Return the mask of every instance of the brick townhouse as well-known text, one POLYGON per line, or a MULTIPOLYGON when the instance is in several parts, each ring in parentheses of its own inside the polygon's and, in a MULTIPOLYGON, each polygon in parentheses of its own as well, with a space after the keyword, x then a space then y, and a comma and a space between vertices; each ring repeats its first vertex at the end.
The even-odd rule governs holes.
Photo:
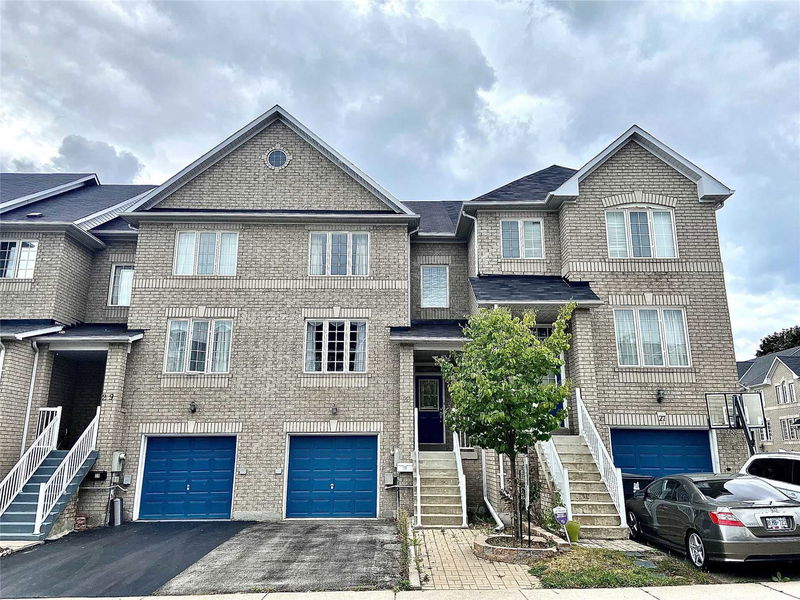
POLYGON ((448 398, 433 357, 463 346, 462 321, 481 307, 537 310, 542 336, 562 303, 574 300, 573 345, 557 378, 571 380, 573 391, 563 431, 529 456, 555 490, 564 485, 555 456, 572 466, 571 513, 596 537, 617 535, 625 528, 617 481, 606 467, 642 474, 738 469, 747 452, 737 432, 708 430, 704 393, 737 390, 737 377, 715 215, 733 191, 635 125, 578 170, 553 165, 466 202, 399 201, 277 105, 159 186, 104 185, 92 174, 3 174, 0 219, 0 332, 2 343, 0 467, 0 539, 37 539, 71 527, 76 515, 85 515, 91 526, 106 523, 111 498, 122 499, 124 519, 205 519, 390 518, 403 506, 419 525, 460 526, 485 497, 493 512, 503 512, 504 464, 443 425, 448 398))

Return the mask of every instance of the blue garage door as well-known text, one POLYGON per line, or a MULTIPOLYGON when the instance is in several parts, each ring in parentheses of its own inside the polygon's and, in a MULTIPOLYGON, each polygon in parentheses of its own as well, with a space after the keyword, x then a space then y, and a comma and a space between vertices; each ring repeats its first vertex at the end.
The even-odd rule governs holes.
POLYGON ((291 518, 359 518, 376 516, 377 487, 377 436, 291 436, 290 443, 287 484, 287 496, 286 517, 291 518))
POLYGON ((621 469, 623 473, 628 473, 658 477, 679 473, 708 472, 713 471, 708 432, 703 430, 659 430, 615 429, 611 431, 612 446, 615 465, 621 469))
POLYGON ((231 509, 236 443, 236 437, 210 437, 148 437, 139 512, 139 519, 179 520, 192 519, 228 519, 231 515, 231 509))

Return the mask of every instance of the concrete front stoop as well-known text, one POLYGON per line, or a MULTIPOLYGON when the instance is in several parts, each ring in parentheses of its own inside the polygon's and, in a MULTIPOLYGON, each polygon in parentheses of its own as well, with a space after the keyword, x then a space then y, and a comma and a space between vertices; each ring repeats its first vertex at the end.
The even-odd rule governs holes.
POLYGON ((421 527, 462 527, 462 500, 460 491, 456 461, 454 453, 449 451, 420 451, 419 455, 420 483, 421 527))

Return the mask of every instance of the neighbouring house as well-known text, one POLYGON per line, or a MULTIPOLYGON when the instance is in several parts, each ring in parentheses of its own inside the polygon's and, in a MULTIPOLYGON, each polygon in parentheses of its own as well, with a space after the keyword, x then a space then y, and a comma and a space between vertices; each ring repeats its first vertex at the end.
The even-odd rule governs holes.
POLYGON ((159 186, 104 186, 91 174, 2 174, 0 213, 0 331, 2 345, 0 466, 9 474, 0 486, 0 539, 36 539, 70 527, 75 515, 85 515, 90 526, 106 524, 112 499, 121 501, 124 519, 390 518, 405 507, 420 526, 464 526, 467 512, 487 500, 494 512, 503 512, 504 463, 443 424, 449 398, 433 357, 463 347, 463 319, 484 306, 537 311, 542 336, 562 304, 574 300, 573 343, 558 378, 574 386, 563 431, 529 455, 546 484, 559 491, 587 537, 615 537, 625 533, 618 470, 646 475, 738 469, 748 453, 740 433, 708 430, 704 393, 739 389, 715 215, 733 191, 635 125, 579 169, 550 166, 468 201, 399 201, 277 105, 159 186))
POLYGON ((739 374, 739 382, 744 389, 750 392, 760 392, 763 400, 766 428, 755 431, 757 442, 761 451, 768 452, 783 450, 800 452, 800 380, 800 346, 799 346, 736 363, 739 374))

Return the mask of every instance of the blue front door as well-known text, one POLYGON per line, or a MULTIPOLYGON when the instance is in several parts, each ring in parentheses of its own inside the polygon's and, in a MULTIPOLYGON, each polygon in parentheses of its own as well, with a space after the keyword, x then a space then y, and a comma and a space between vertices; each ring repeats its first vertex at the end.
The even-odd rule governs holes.
POLYGON ((611 434, 612 447, 615 465, 625 473, 658 477, 683 473, 692 473, 709 472, 713 471, 708 431, 704 430, 688 430, 612 429, 611 434))
POLYGON ((441 377, 433 376, 417 376, 416 381, 416 404, 418 411, 418 435, 420 444, 444 444, 443 403, 443 382, 441 377))
POLYGON ((286 518, 365 518, 377 516, 377 436, 338 436, 317 435, 313 436, 291 436, 290 440, 287 483, 286 518))
POLYGON ((177 520, 196 519, 230 519, 236 448, 236 437, 201 437, 183 437, 149 437, 147 441, 139 513, 139 519, 177 520))

